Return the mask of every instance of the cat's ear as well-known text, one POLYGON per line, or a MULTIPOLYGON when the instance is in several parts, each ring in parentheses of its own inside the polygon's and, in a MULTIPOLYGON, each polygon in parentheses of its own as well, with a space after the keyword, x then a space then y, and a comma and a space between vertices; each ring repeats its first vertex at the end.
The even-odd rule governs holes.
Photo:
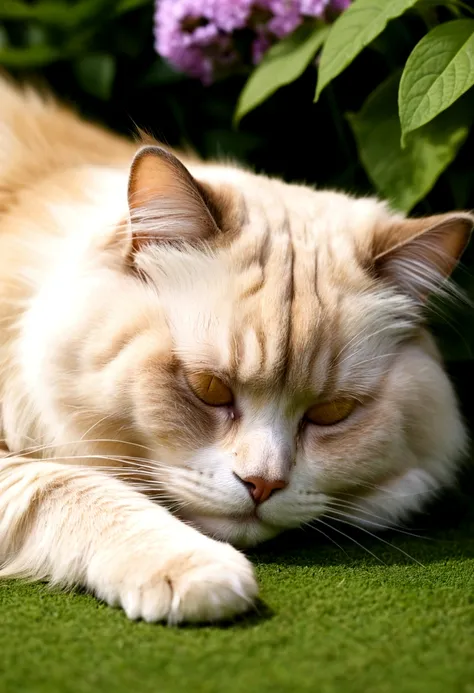
POLYGON ((474 222, 474 215, 460 212, 438 215, 416 219, 395 220, 378 231, 374 238, 372 266, 379 277, 389 281, 419 301, 425 301, 431 293, 437 290, 454 269, 469 241, 474 222))
POLYGON ((128 197, 133 247, 136 252, 146 244, 163 241, 172 242, 180 241, 190 242, 208 240, 220 231, 206 201, 204 188, 195 180, 187 169, 173 154, 158 146, 145 146, 136 154, 131 167, 128 189, 128 197))

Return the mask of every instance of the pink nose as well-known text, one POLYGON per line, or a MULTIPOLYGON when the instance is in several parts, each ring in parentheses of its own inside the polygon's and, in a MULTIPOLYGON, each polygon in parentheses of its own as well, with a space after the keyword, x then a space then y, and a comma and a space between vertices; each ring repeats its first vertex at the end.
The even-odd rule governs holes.
POLYGON ((256 504, 264 503, 275 491, 285 488, 287 486, 287 482, 283 480, 270 481, 260 477, 248 477, 241 480, 247 488, 251 496, 256 504))

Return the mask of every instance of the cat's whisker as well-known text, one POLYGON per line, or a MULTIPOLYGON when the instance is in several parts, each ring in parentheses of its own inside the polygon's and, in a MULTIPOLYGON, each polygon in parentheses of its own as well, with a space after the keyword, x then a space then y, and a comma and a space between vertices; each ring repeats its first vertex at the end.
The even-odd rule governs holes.
POLYGON ((97 421, 94 422, 84 433, 81 437, 81 440, 85 440, 88 442, 87 436, 89 436, 91 432, 97 429, 102 424, 106 421, 111 419, 114 418, 115 414, 113 413, 109 413, 111 414, 107 414, 101 418, 97 421))
MULTIPOLYGON (((196 484, 192 480, 188 479, 182 477, 174 477, 173 481, 175 490, 181 489, 185 491, 195 492, 196 488, 196 484)), ((199 488, 209 492, 210 498, 215 493, 215 487, 211 484, 207 484, 201 479, 199 479, 199 488)))
MULTIPOLYGON (((409 531, 403 530, 398 527, 388 524, 381 523, 373 520, 364 518, 362 523, 366 523, 376 528, 388 531, 392 531, 412 538, 427 539, 427 538, 409 531)), ((354 526, 360 528, 364 526, 364 524, 360 525, 360 518, 347 512, 328 506, 329 512, 325 515, 331 518, 335 515, 345 518, 354 526)))
MULTIPOLYGON (((28 447, 9 453, 9 456, 22 456, 36 454, 45 450, 52 450, 64 447, 72 447, 80 445, 95 444, 115 444, 123 446, 123 445, 143 449, 155 453, 156 451, 149 447, 144 445, 128 441, 117 439, 108 438, 88 439, 79 438, 81 439, 63 442, 57 441, 45 444, 28 447)), ((87 453, 83 456, 88 457, 87 453)))
POLYGON ((340 534, 350 541, 354 543, 369 554, 376 560, 380 563, 387 565, 384 561, 369 549, 354 538, 328 523, 320 518, 315 518, 315 522, 322 524, 331 530, 336 532, 340 534))
POLYGON ((343 346, 334 359, 334 362, 339 362, 342 355, 343 355, 350 347, 354 355, 358 347, 365 342, 371 340, 379 335, 388 331, 396 332, 400 331, 399 325, 388 324, 390 325, 385 325, 381 328, 371 333, 366 334, 362 331, 350 340, 343 346), (361 339, 354 344, 354 342, 357 338, 361 339))
MULTIPOLYGON (((433 495, 434 490, 430 488, 410 493, 402 493, 399 491, 395 491, 386 486, 382 486, 368 482, 358 483, 358 487, 361 489, 380 492, 390 498, 400 498, 415 497, 419 495, 433 495)), ((353 499, 355 495, 353 491, 351 492, 338 491, 338 496, 346 496, 349 498, 353 499)))
MULTIPOLYGON (((360 361, 354 360, 354 369, 359 367, 368 363, 372 364, 374 362, 380 360, 387 360, 396 356, 397 356, 397 352, 391 352, 393 353, 382 354, 373 356, 367 359, 360 361)), ((348 361, 353 356, 347 356, 338 363, 339 367, 348 361)), ((387 373, 390 371, 387 369, 387 373)))
POLYGON ((303 526, 316 531, 326 538, 326 539, 332 543, 344 553, 348 558, 350 554, 333 538, 318 527, 315 526, 309 522, 303 522, 302 525, 303 526))
POLYGON ((399 547, 382 538, 382 537, 371 532, 366 528, 360 525, 353 525, 355 524, 339 518, 333 517, 331 519, 335 522, 339 522, 344 524, 355 528, 362 531, 370 536, 375 539, 398 551, 406 556, 425 569, 426 566, 419 561, 414 557, 399 547))
MULTIPOLYGON (((168 468, 168 466, 160 462, 151 460, 122 456, 91 454, 85 455, 61 455, 52 457, 28 458, 23 459, 25 463, 33 461, 44 462, 48 462, 81 461, 75 466, 102 471, 105 469, 103 465, 87 465, 87 461, 94 460, 107 460, 121 463, 126 466, 107 467, 107 471, 112 472, 121 473, 125 472, 126 467, 132 467, 133 473, 146 472, 153 472, 160 468, 168 468)), ((13 459, 20 456, 5 455, 1 459, 2 461, 13 459)))
MULTIPOLYGON (((358 504, 354 502, 343 501, 332 499, 327 502, 329 508, 334 507, 347 510, 354 512, 360 513, 368 517, 385 522, 388 518, 363 508, 358 504)), ((391 524, 386 526, 387 529, 407 534, 414 537, 424 539, 428 541, 432 541, 434 540, 430 537, 413 533, 416 531, 423 531, 423 528, 413 528, 414 531, 397 523, 397 525, 391 524)), ((358 519, 365 521, 363 517, 358 519)))

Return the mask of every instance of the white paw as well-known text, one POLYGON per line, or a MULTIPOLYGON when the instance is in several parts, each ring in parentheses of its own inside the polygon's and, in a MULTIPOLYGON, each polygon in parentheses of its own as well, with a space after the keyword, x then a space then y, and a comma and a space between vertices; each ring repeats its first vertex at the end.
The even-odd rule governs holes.
POLYGON ((119 560, 113 560, 113 566, 105 566, 98 579, 89 580, 95 593, 111 605, 120 605, 130 619, 142 619, 146 621, 166 621, 171 624, 186 622, 202 622, 228 619, 252 608, 258 589, 252 565, 242 554, 229 545, 205 538, 188 550, 175 550, 165 556, 155 547, 150 547, 146 550, 133 552, 119 560))

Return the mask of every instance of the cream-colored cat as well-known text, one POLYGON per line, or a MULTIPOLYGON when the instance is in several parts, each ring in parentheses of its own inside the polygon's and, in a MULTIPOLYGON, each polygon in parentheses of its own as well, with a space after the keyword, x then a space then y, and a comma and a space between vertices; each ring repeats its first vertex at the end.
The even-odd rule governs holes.
POLYGON ((183 163, 159 146, 137 146, 82 122, 46 98, 0 83, 0 271, 1 427, 4 449, 0 463, 0 558, 3 576, 28 576, 62 584, 80 584, 111 604, 120 604, 130 617, 173 622, 227 618, 250 607, 258 591, 250 562, 228 542, 245 547, 345 507, 354 520, 372 527, 374 514, 393 524, 453 480, 467 440, 453 392, 422 318, 427 294, 440 290, 469 239, 473 218, 464 212, 410 221, 391 213, 383 203, 284 183, 229 166, 183 163))

